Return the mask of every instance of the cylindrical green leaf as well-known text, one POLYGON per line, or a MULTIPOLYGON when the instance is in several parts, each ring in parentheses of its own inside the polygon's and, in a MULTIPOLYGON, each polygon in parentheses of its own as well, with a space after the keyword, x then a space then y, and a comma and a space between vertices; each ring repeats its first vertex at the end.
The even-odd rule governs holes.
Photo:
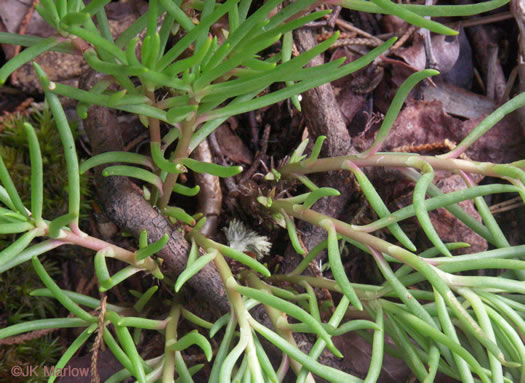
POLYGON ((428 29, 429 30, 438 34, 451 35, 453 36, 458 34, 458 32, 441 24, 432 21, 420 16, 405 8, 400 7, 395 3, 394 3, 389 0, 370 0, 381 8, 413 25, 428 29))
POLYGON ((106 53, 117 59, 121 63, 126 65, 128 64, 127 59, 125 53, 112 42, 105 39, 99 34, 76 25, 74 25, 67 28, 68 32, 81 38, 89 42, 95 46, 97 50, 101 49, 106 53))
POLYGON ((514 111, 524 106, 525 106, 525 92, 522 92, 501 106, 489 115, 481 122, 460 142, 456 148, 443 156, 446 158, 456 158, 475 142, 502 119, 514 111))
MULTIPOLYGON (((377 134, 374 142, 370 148, 361 154, 363 157, 367 157, 372 154, 373 154, 379 150, 384 141, 387 137, 400 110, 403 105, 406 98, 415 85, 425 78, 439 74, 436 70, 428 69, 426 70, 420 71, 413 74, 406 79, 396 93, 384 118, 381 126, 377 134)), ((390 3, 390 0, 378 0, 384 3, 390 3)))
POLYGON ((160 142, 156 142, 152 141, 150 144, 150 147, 153 160, 156 166, 158 166, 162 170, 171 173, 179 174, 183 172, 180 164, 172 162, 164 158, 162 151, 161 152, 160 142))
POLYGON ((162 191, 162 182, 159 177, 155 174, 149 171, 140 168, 122 165, 108 167, 103 170, 102 175, 106 177, 111 176, 125 176, 129 177, 136 178, 149 183, 153 185, 162 191))
MULTIPOLYGON (((78 219, 80 207, 80 186, 79 167, 74 138, 67 119, 58 96, 52 93, 44 87, 44 91, 51 110, 55 119, 57 128, 58 129, 65 155, 68 178, 69 208, 69 213, 75 214, 78 218, 75 218, 74 225, 78 227, 78 219)), ((37 73, 41 82, 45 82, 47 75, 37 63, 33 63, 37 73)))
POLYGON ((425 204, 424 202, 428 187, 432 183, 434 176, 434 172, 429 163, 424 163, 421 167, 424 173, 420 179, 416 183, 413 194, 413 203, 416 216, 423 230, 431 242, 445 255, 451 257, 452 255, 444 244, 431 221, 428 212, 425 208, 425 204))
POLYGON ((110 282, 106 283, 106 285, 102 286, 103 285, 100 286, 99 291, 103 292, 108 290, 112 288, 131 276, 143 270, 140 269, 130 265, 122 269, 116 273, 112 276, 110 282))
POLYGON ((148 243, 148 234, 146 230, 142 230, 139 237, 139 248, 141 249, 147 247, 148 243))
POLYGON ((142 49, 142 61, 147 68, 153 69, 155 66, 159 52, 160 46, 160 34, 156 32, 150 35, 147 35, 143 42, 142 49))
MULTIPOLYGON (((75 303, 95 309, 100 306, 101 300, 88 296, 71 291, 66 290, 62 290, 66 295, 72 299, 75 303)), ((45 288, 40 289, 35 289, 30 292, 30 296, 43 297, 56 298, 49 289, 45 288)), ((111 304, 107 304, 106 307, 108 309, 116 312, 120 312, 128 310, 128 308, 115 305, 111 304)))
POLYGON ((376 382, 378 378, 382 368, 384 351, 384 341, 385 335, 383 329, 383 311, 381 306, 377 304, 376 323, 378 327, 374 332, 373 342, 372 347, 372 354, 368 371, 364 383, 372 383, 376 382))
MULTIPOLYGON (((327 246, 327 240, 324 240, 317 244, 314 248, 310 250, 306 256, 296 268, 290 273, 287 275, 298 275, 302 273, 321 251, 323 251, 327 246)), ((339 241, 340 237, 340 236, 336 237, 339 241)))
POLYGON ((138 250, 136 253, 136 257, 137 261, 140 261, 158 252, 165 246, 169 239, 169 235, 168 234, 164 234, 160 239, 150 244, 146 247, 138 250))
POLYGON ((132 337, 127 327, 122 327, 115 324, 115 329, 119 340, 131 363, 133 367, 134 375, 139 383, 146 383, 146 379, 145 374, 143 363, 144 363, 137 350, 132 337))
POLYGON ((124 367, 134 375, 134 369, 129 358, 117 342, 106 326, 104 330, 103 336, 105 343, 113 354, 124 367))
POLYGON ((184 271, 180 274, 176 281, 174 288, 176 293, 180 291, 185 282, 191 278, 201 270, 217 256, 217 250, 214 251, 204 255, 198 258, 193 262, 186 267, 184 271))
POLYGON ((1 223, 0 226, 0 234, 16 234, 28 231, 29 230, 34 228, 33 224, 29 222, 18 222, 14 223, 1 223))
POLYGON ((41 54, 51 49, 59 44, 60 40, 55 37, 49 37, 30 47, 25 49, 19 54, 10 60, 7 61, 0 69, 0 85, 3 85, 9 76, 17 69, 23 65, 29 62, 41 54))
POLYGON ((53 294, 60 303, 68 310, 79 318, 88 322, 93 323, 97 321, 97 318, 93 316, 88 313, 74 302, 71 298, 67 296, 53 280, 46 271, 41 263, 36 256, 32 258, 33 267, 44 284, 53 294))
MULTIPOLYGON (((97 328, 98 324, 97 323, 93 323, 81 333, 69 347, 68 347, 54 367, 55 367, 55 371, 61 371, 68 363, 71 358, 75 355, 78 350, 89 338, 92 334, 97 328)), ((56 380, 56 378, 59 374, 52 374, 47 382, 52 383, 56 380)))
POLYGON ((349 281, 343 264, 341 260, 337 237, 337 233, 332 222, 328 221, 320 224, 327 231, 328 235, 327 241, 328 249, 328 257, 331 269, 335 279, 344 295, 348 298, 351 304, 359 310, 363 310, 363 307, 354 289, 349 281))
POLYGON ((205 42, 194 55, 185 59, 178 60, 167 68, 165 69, 166 73, 173 76, 185 71, 185 70, 199 64, 204 58, 208 52, 212 44, 213 40, 212 36, 208 36, 205 42))
POLYGON ((167 346, 167 350, 172 350, 181 351, 193 345, 197 345, 203 350, 206 357, 209 362, 212 356, 212 349, 210 344, 205 337, 198 333, 197 330, 194 330, 184 336, 175 343, 167 346))
POLYGON ((339 191, 333 188, 327 187, 322 187, 317 189, 316 189, 309 193, 306 199, 303 204, 304 207, 309 209, 310 208, 321 198, 333 196, 337 196, 341 195, 339 191))
POLYGON ((200 189, 199 185, 195 185, 194 187, 190 188, 186 186, 179 184, 175 184, 173 190, 175 193, 187 196, 191 196, 189 197, 195 196, 199 193, 200 189))
POLYGON ((318 362, 314 359, 302 353, 300 349, 292 345, 283 338, 277 334, 253 319, 254 318, 249 318, 250 325, 259 333, 285 353, 303 365, 308 370, 331 382, 339 382, 358 383, 363 381, 356 377, 334 368, 329 367, 318 362))
POLYGON ((136 311, 141 312, 143 311, 144 307, 149 301, 155 292, 157 291, 159 287, 157 286, 152 286, 144 293, 134 306, 133 306, 136 311))
POLYGON ((31 166, 31 208, 32 216, 38 224, 42 219, 43 197, 43 170, 42 157, 36 133, 32 125, 28 123, 24 123, 24 129, 28 138, 31 166))
POLYGON ((133 327, 138 329, 157 330, 164 330, 166 323, 165 321, 148 319, 139 317, 124 317, 119 320, 118 325, 125 327, 133 327))
MULTIPOLYGON (((354 174, 362 190, 370 204, 380 218, 390 215, 390 212, 383 200, 363 171, 350 161, 346 161, 344 166, 354 174)), ((393 223, 387 227, 393 235, 400 243, 411 251, 415 251, 417 250, 415 246, 397 223, 393 223)))
POLYGON ((4 194, 8 194, 3 196, 2 201, 5 201, 7 206, 11 207, 16 209, 16 211, 26 217, 28 217, 28 214, 25 208, 13 182, 5 165, 1 156, 0 157, 0 182, 3 184, 5 192, 4 194))
POLYGON ((7 247, 0 251, 0 267, 4 266, 12 260, 24 250, 31 242, 34 238, 42 234, 39 229, 34 229, 25 233, 7 247))
POLYGON ((191 20, 177 4, 175 1, 169 0, 159 0, 161 5, 166 9, 168 13, 174 17, 177 23, 181 25, 186 31, 191 31, 195 26, 191 20))
MULTIPOLYGON (((111 0, 93 0, 86 4, 84 9, 82 11, 90 14, 94 14, 105 7, 111 0)), ((68 3, 73 3, 74 1, 69 0, 68 3)))
POLYGON ((318 321, 304 310, 294 304, 265 292, 256 289, 238 285, 234 289, 241 294, 277 309, 309 325, 315 332, 319 336, 327 343, 327 346, 338 358, 343 356, 333 343, 330 336, 318 321))
POLYGON ((231 177, 240 174, 244 169, 240 166, 222 166, 217 164, 211 163, 202 162, 188 158, 183 158, 180 162, 185 166, 194 171, 198 173, 206 173, 217 176, 222 178, 227 177, 231 177))
POLYGON ((263 265, 255 259, 246 254, 243 253, 228 246, 223 245, 208 239, 198 232, 197 228, 202 220, 202 218, 193 229, 192 234, 198 244, 207 249, 214 248, 216 249, 223 255, 233 259, 268 277, 271 275, 270 271, 263 265))
POLYGON ((151 160, 146 156, 137 153, 123 152, 114 151, 112 152, 107 152, 95 155, 91 157, 80 165, 80 173, 83 174, 88 170, 94 167, 105 164, 114 162, 118 162, 131 163, 148 167, 152 170, 153 166, 151 160))
POLYGON ((27 332, 37 331, 47 329, 65 328, 84 327, 89 326, 90 322, 84 320, 79 318, 55 318, 51 319, 44 319, 29 321, 13 325, 0 329, 0 339, 3 339, 27 332))
POLYGON ((68 214, 63 215, 56 218, 52 221, 50 223, 48 227, 48 232, 50 237, 53 238, 59 238, 60 234, 60 229, 65 226, 74 221, 77 217, 77 215, 72 213, 68 213, 68 214))
POLYGON ((281 210, 281 212, 285 220, 288 233, 290 240, 291 243, 294 249, 298 254, 303 255, 305 254, 305 251, 301 245, 297 233, 293 219, 283 210, 281 210))
POLYGON ((74 25, 80 25, 84 24, 89 21, 90 17, 89 13, 83 12, 71 12, 61 18, 60 23, 60 27, 65 29, 69 26, 74 25))
POLYGON ((95 256, 94 262, 95 272, 100 283, 103 288, 111 284, 111 278, 106 262, 106 253, 112 253, 111 248, 106 248, 97 252, 95 256))
POLYGON ((184 106, 176 106, 168 110, 167 114, 167 118, 170 124, 174 124, 182 121, 190 117, 191 113, 195 113, 198 108, 198 105, 186 105, 184 106))

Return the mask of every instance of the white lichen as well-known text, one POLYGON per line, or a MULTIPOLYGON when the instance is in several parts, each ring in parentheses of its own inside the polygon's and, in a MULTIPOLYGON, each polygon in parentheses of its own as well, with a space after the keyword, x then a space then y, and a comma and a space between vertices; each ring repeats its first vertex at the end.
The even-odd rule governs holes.
POLYGON ((271 244, 268 237, 262 236, 255 232, 250 230, 240 221, 233 219, 227 227, 223 228, 229 246, 234 249, 243 252, 250 252, 255 254, 258 260, 259 259, 268 254, 271 248, 271 244))

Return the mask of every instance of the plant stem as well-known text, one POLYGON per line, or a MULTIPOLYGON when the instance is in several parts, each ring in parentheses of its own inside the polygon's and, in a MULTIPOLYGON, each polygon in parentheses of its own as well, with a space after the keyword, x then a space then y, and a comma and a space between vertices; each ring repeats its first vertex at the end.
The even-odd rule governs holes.
POLYGON ((471 161, 459 159, 440 158, 433 156, 422 156, 415 154, 404 154, 378 153, 365 158, 360 157, 360 155, 351 155, 319 159, 313 162, 306 162, 307 160, 295 163, 285 165, 278 171, 284 176, 294 176, 320 172, 325 172, 343 169, 345 162, 349 160, 358 167, 378 166, 385 167, 417 167, 416 162, 424 161, 431 165, 435 170, 446 170, 453 171, 462 170, 469 173, 473 173, 502 178, 502 167, 518 170, 520 169, 510 164, 503 165, 484 162, 471 161))
POLYGON ((70 231, 62 230, 63 234, 58 240, 66 244, 72 244, 84 247, 98 252, 103 249, 108 247, 112 249, 114 254, 114 258, 127 263, 135 267, 153 272, 158 271, 158 266, 151 258, 147 258, 139 262, 136 261, 136 254, 133 252, 88 235, 79 235, 70 231))
MULTIPOLYGON (((157 118, 149 117, 148 120, 148 124, 151 142, 156 142, 161 144, 160 122, 157 118)), ((158 188, 154 188, 151 200, 153 204, 157 201, 159 192, 158 188)), ((154 90, 147 90, 147 96, 154 104, 155 100, 154 90)), ((159 172, 157 168, 156 174, 159 175, 159 172)))
MULTIPOLYGON (((151 142, 156 142, 160 143, 161 141, 160 126, 160 122, 158 119, 151 117, 148 118, 149 125, 149 129, 151 142)), ((151 103, 155 103, 155 96, 153 91, 149 91, 147 93, 147 97, 153 102, 151 103)))
MULTIPOLYGON (((190 142, 194 131, 196 126, 196 114, 191 119, 181 122, 181 135, 177 144, 173 161, 176 162, 176 161, 187 157, 189 153, 188 152, 190 142)), ((171 173, 167 176, 163 189, 163 194, 160 199, 159 204, 159 208, 162 209, 168 205, 172 191, 177 181, 178 177, 178 173, 171 173)))
POLYGON ((176 304, 171 308, 166 328, 164 361, 163 365, 162 378, 163 383, 173 382, 175 380, 173 379, 175 372, 175 351, 171 351, 168 346, 176 342, 177 338, 177 327, 179 319, 181 313, 181 309, 180 305, 176 304))
MULTIPOLYGON (((263 305, 277 333, 292 345, 298 348, 298 346, 293 336, 293 331, 287 328, 288 322, 284 313, 273 307, 268 305, 263 305)), ((272 293, 252 271, 247 276, 248 284, 252 287, 270 294, 272 293)), ((290 358, 289 362, 296 375, 300 373, 302 366, 297 360, 290 358)), ((306 381, 310 383, 315 382, 309 373, 306 381)))
MULTIPOLYGON (((442 279, 443 273, 439 273, 438 269, 428 264, 416 255, 402 248, 370 235, 353 230, 349 224, 306 208, 300 205, 296 205, 284 200, 274 200, 271 205, 271 210, 277 212, 283 209, 289 214, 312 224, 319 226, 322 221, 327 219, 332 221, 335 228, 338 233, 360 243, 374 248, 380 252, 387 254, 410 266, 424 275, 427 280, 431 283, 442 296, 447 304, 464 325, 469 327, 470 331, 476 338, 481 343, 504 364, 507 364, 498 346, 488 338, 484 332, 475 321, 462 306, 450 289, 446 282, 442 279)), ((261 198, 260 202, 265 203, 261 198)))
POLYGON ((254 382, 264 382, 260 365, 257 358, 256 351, 250 324, 249 325, 248 319, 250 316, 244 304, 242 297, 235 289, 237 283, 229 267, 222 254, 217 253, 214 262, 226 288, 227 295, 238 321, 240 329, 240 337, 239 344, 246 342, 246 350, 248 357, 248 365, 254 382))

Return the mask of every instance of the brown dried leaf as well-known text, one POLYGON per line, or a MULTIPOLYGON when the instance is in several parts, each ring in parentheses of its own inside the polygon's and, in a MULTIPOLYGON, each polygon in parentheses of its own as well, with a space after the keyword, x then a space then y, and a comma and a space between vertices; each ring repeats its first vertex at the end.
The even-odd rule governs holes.
MULTIPOLYGON (((478 161, 484 161, 498 163, 507 163, 523 159, 525 140, 525 135, 522 134, 522 126, 517 121, 518 114, 515 113, 504 118, 473 144, 466 152, 469 157, 478 161)), ((485 117, 474 120, 468 120, 464 122, 459 133, 461 135, 455 140, 458 142, 480 123, 485 117)))
POLYGON ((396 16, 392 15, 384 15, 381 19, 381 25, 386 33, 394 33, 399 36, 403 35, 409 27, 409 24, 405 21, 396 16))
MULTIPOLYGON (((30 6, 33 1, 7 0, 0 0, 0 8, 2 11, 0 14, 0 20, 7 32, 13 33, 17 33, 21 22, 30 6)), ((39 14, 35 11, 28 25, 26 34, 43 37, 47 37, 53 34, 54 30, 41 18, 39 14)))
MULTIPOLYGON (((349 370, 354 374, 364 378, 368 371, 372 350, 372 346, 366 341, 355 333, 351 332, 342 336, 333 338, 335 346, 343 353, 345 360, 349 366, 349 370)), ((406 381, 411 374, 410 370, 402 359, 395 358, 385 353, 381 373, 378 381, 382 383, 394 383, 406 381)), ((394 344, 388 336, 385 340, 387 343, 394 344)))
POLYGON ((354 93, 348 88, 345 88, 340 90, 336 96, 336 99, 339 105, 342 114, 345 120, 346 125, 350 128, 350 133, 362 131, 364 127, 364 123, 366 123, 366 119, 354 122, 354 117, 359 114, 360 114, 367 109, 367 104, 365 95, 358 95, 354 93))
POLYGON ((496 109, 496 103, 492 100, 488 98, 448 83, 438 83, 437 87, 427 86, 423 87, 422 91, 425 100, 429 101, 436 100, 442 102, 444 111, 452 115, 469 119, 477 119, 486 116, 496 109))
POLYGON ((453 141, 457 140, 457 132, 461 130, 463 122, 443 112, 443 107, 441 103, 437 101, 422 101, 408 100, 406 106, 400 113, 394 124, 384 145, 381 150, 390 151, 396 148, 407 145, 420 145, 441 142, 446 138, 453 141))
MULTIPOLYGON (((482 119, 462 121, 445 113, 441 103, 437 101, 418 101, 410 100, 399 115, 385 144, 381 150, 388 151, 407 145, 419 146, 427 144, 440 143, 447 139, 458 143, 473 129, 477 126, 482 119)), ((520 132, 521 127, 513 122, 513 116, 508 116, 490 130, 467 150, 466 154, 474 160, 500 163, 511 162, 519 159, 524 139, 520 132)), ((461 241, 471 243, 471 248, 464 250, 469 253, 483 251, 488 247, 486 241, 472 231, 444 209, 440 209, 430 213, 432 222, 441 238, 446 242, 461 241)), ((460 176, 447 174, 442 172, 436 172, 435 184, 445 193, 461 189, 466 187, 460 176)), ((369 147, 373 139, 369 130, 353 140, 354 145, 361 151, 369 147)), ((460 204, 472 217, 481 220, 471 200, 460 204)), ((385 188, 384 179, 380 177, 374 177, 375 188, 385 188)), ((475 182, 479 182, 480 176, 472 175, 475 182)), ((411 198, 407 197, 405 204, 411 203, 411 198)))
MULTIPOLYGON (((424 101, 408 100, 404 109, 400 112, 384 145, 380 150, 389 151, 407 145, 420 145, 438 143, 442 142, 446 139, 458 143, 462 141, 486 116, 482 116, 474 120, 461 121, 444 112, 442 103, 438 101, 424 101)), ((472 160, 505 163, 522 159, 522 150, 525 139, 521 133, 519 124, 514 123, 514 116, 507 116, 471 146, 466 153, 472 160)), ((357 145, 360 151, 367 149, 373 141, 369 131, 366 136, 362 135, 354 140, 354 145, 357 145)))
MULTIPOLYGON (((0 31, 14 33, 18 33, 20 25, 31 4, 31 1, 9 0, 0 0, 0 31)), ((44 37, 47 37, 53 34, 54 30, 41 18, 39 14, 35 11, 27 27, 26 34, 44 37)), ((15 53, 15 46, 7 44, 1 44, 2 48, 5 54, 7 59, 9 59, 13 57, 15 53)))
MULTIPOLYGON (((433 35, 431 38, 433 52, 437 61, 438 66, 440 73, 446 73, 452 68, 458 59, 460 51, 459 37, 455 36, 433 35)), ((395 51, 394 54, 402 59, 408 64, 420 70, 425 69, 426 63, 426 57, 424 45, 424 40, 420 33, 415 33, 412 45, 408 48, 401 48, 395 51)))

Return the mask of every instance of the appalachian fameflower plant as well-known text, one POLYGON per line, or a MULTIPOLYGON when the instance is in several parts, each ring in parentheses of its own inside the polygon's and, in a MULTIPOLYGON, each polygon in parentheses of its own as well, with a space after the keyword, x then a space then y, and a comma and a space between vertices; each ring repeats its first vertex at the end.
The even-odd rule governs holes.
MULTIPOLYGON (((188 383, 203 364, 187 366, 182 354, 191 346, 199 346, 208 362, 213 361, 209 382, 279 382, 293 369, 298 382, 315 382, 315 375, 332 382, 362 382, 359 378, 316 361, 326 347, 335 357, 343 357, 331 338, 353 330, 372 342, 373 350, 366 382, 377 381, 385 351, 403 358, 420 381, 432 382, 438 371, 460 381, 523 381, 525 377, 525 348, 520 337, 525 331, 525 307, 518 294, 524 293, 525 246, 510 246, 482 197, 494 193, 524 193, 524 163, 492 164, 457 159, 461 153, 500 119, 525 104, 525 95, 518 95, 485 119, 456 149, 443 156, 421 156, 414 154, 378 153, 408 93, 421 80, 438 72, 428 70, 412 75, 399 90, 371 149, 358 155, 319 159, 323 137, 318 139, 309 158, 304 153, 307 143, 303 142, 284 166, 269 173, 266 181, 278 183, 287 178, 303 183, 310 192, 283 199, 261 194, 259 201, 287 231, 293 248, 305 258, 298 267, 288 274, 272 276, 267 266, 244 252, 248 250, 262 256, 271 249, 268 241, 233 222, 229 228, 230 246, 214 241, 201 232, 205 221, 172 204, 172 192, 194 196, 198 191, 181 185, 180 174, 191 171, 229 178, 242 172, 241 167, 227 167, 188 158, 192 151, 227 118, 291 98, 299 108, 299 93, 359 70, 387 51, 395 39, 389 40, 352 63, 343 66, 344 58, 313 68, 304 67, 313 57, 326 51, 338 37, 337 33, 312 49, 292 58, 292 31, 329 13, 325 11, 312 12, 319 1, 305 0, 288 3, 270 0, 256 8, 247 0, 189 2, 150 0, 148 10, 114 41, 104 8, 109 1, 41 1, 36 10, 57 32, 57 36, 42 38, 0 33, 0 42, 27 46, 25 50, 0 68, 0 82, 4 82, 14 70, 48 50, 82 54, 91 69, 106 75, 88 91, 50 81, 42 68, 34 64, 60 135, 66 160, 69 198, 68 213, 50 221, 45 219, 43 164, 40 146, 32 125, 24 124, 31 162, 31 206, 24 205, 4 163, 0 157, 0 234, 18 235, 15 241, 0 251, 0 273, 30 261, 46 288, 35 290, 32 295, 56 298, 72 315, 68 317, 37 320, 0 329, 0 339, 39 329, 77 327, 84 329, 55 366, 61 369, 97 330, 124 368, 107 381, 116 383, 132 376, 139 382, 180 380, 188 383), (144 230, 138 239, 138 250, 131 251, 83 233, 78 224, 81 199, 79 176, 93 167, 110 163, 126 164, 106 167, 102 175, 134 177, 149 185, 149 201, 167 215, 189 226, 187 238, 191 245, 186 268, 170 286, 177 294, 188 280, 213 261, 225 287, 231 311, 212 324, 187 310, 177 296, 163 319, 150 319, 147 307, 159 287, 155 285, 139 294, 133 308, 106 303, 103 321, 84 309, 101 307, 101 300, 59 288, 38 257, 61 245, 75 245, 94 250, 94 266, 101 291, 107 291, 141 271, 163 280, 155 254, 167 243, 169 232, 153 243, 144 230), (149 131, 151 156, 124 152, 106 152, 79 164, 72 133, 58 96, 66 96, 78 101, 77 114, 84 119, 91 104, 136 114, 149 131), (311 209, 319 198, 339 195, 336 189, 317 187, 306 174, 340 169, 352 172, 379 219, 365 226, 351 225, 311 209), (492 251, 452 257, 450 251, 468 245, 463 243, 443 243, 431 223, 428 212, 443 206, 495 247, 492 251), (416 183, 412 204, 391 214, 362 169, 375 166, 396 167, 416 183), (381 285, 352 284, 344 271, 340 250, 341 241, 370 253, 386 281, 381 285), (326 229, 327 237, 306 255, 294 225, 297 218, 326 229), (444 195, 432 182, 435 168, 459 172, 469 188, 444 195), (141 331, 158 331, 165 336, 164 354, 145 361, 138 350, 141 331), (434 247, 420 252, 397 223, 415 215, 434 247), (315 289, 321 287, 342 295, 327 323, 322 322, 315 289), (334 280, 301 275, 311 261, 325 248, 334 280), (282 362, 277 371, 260 341, 263 337, 282 351, 282 362), (511 183, 476 186, 470 181, 470 172, 496 177, 511 183), (307 355, 298 347, 293 333, 311 333, 317 340, 307 355), (488 268, 510 270, 499 277, 464 276, 461 272, 488 268), (456 204, 465 200, 474 200, 484 222, 476 221, 456 204), (274 329, 255 321, 249 310, 262 303, 274 329), (385 227, 401 245, 391 243, 370 234, 385 227), (106 259, 117 259, 129 265, 112 275, 106 259), (241 275, 233 275, 225 256, 246 266, 241 275), (181 319, 200 329, 180 335, 181 319), (225 17, 229 24, 214 36, 212 26, 225 17), (214 349, 208 339, 221 333, 220 347, 214 349), (347 320, 358 310, 369 320, 347 320), (265 93, 273 83, 284 83, 280 89, 265 93), (387 333, 396 345, 384 343, 387 333), (162 136, 161 122, 170 128, 162 136), (182 37, 171 43, 173 33, 182 37), (190 10, 199 19, 188 17, 190 10), (160 89, 166 97, 157 98, 160 89), (278 287, 285 280, 288 288, 278 287), (394 272, 392 264, 401 264, 394 272)), ((494 0, 475 5, 447 6, 400 5, 385 0, 347 0, 326 2, 356 10, 396 15, 409 22, 438 33, 455 34, 451 29, 424 17, 472 15, 502 6, 509 0, 494 0)))

